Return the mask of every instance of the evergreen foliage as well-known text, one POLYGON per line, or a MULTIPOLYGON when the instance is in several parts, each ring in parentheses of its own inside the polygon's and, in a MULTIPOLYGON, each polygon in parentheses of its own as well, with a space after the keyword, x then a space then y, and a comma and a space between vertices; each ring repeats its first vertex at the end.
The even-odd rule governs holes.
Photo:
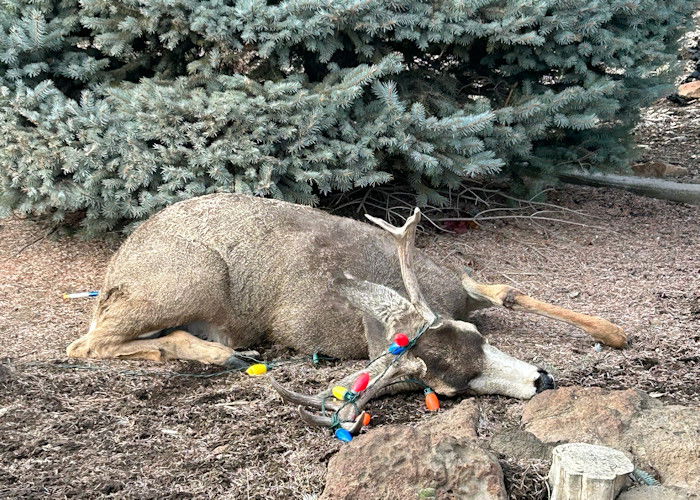
POLYGON ((57 222, 77 213, 85 232, 95 234, 137 222, 165 206, 188 197, 219 191, 236 191, 314 204, 323 193, 402 180, 416 191, 418 204, 443 202, 436 189, 458 185, 464 178, 504 172, 515 176, 545 176, 572 165, 596 168, 625 166, 631 154, 630 131, 638 119, 638 110, 666 91, 675 76, 677 39, 690 23, 695 2, 684 0, 448 0, 437 1, 357 0, 3 0, 0 15, 0 208, 25 214, 51 215, 57 222))

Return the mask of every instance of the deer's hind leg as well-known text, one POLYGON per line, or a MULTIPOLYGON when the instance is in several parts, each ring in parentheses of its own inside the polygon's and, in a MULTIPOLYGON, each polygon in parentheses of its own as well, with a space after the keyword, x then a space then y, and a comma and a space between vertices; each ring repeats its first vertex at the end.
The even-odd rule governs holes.
POLYGON ((236 352, 231 348, 216 342, 205 341, 183 330, 175 330, 161 337, 141 339, 112 330, 99 324, 85 335, 72 343, 67 347, 67 355, 71 357, 84 358, 99 358, 134 359, 149 360, 157 362, 176 359, 197 361, 207 364, 221 365, 242 368, 248 365, 236 358, 236 352))
MULTIPOLYGON (((203 310, 193 299, 178 301, 150 299, 137 290, 124 291, 117 287, 100 296, 96 309, 93 322, 87 334, 71 343, 67 348, 67 356, 83 358, 100 358, 139 359, 157 361, 163 361, 176 359, 197 361, 207 364, 231 366, 241 368, 248 365, 235 357, 235 350, 220 343, 203 340, 180 328, 160 336, 159 332, 188 323, 194 311, 203 310), (191 309, 183 305, 189 302, 191 309)), ((202 323, 221 324, 224 318, 222 308, 216 307, 214 301, 210 300, 209 305, 210 318, 202 323)), ((193 290, 192 294, 195 298, 201 295, 198 290, 193 290)))
POLYGON ((566 322, 584 330, 596 340, 607 345, 618 348, 624 347, 627 342, 627 335, 620 327, 598 316, 592 316, 580 313, 545 302, 535 299, 507 285, 498 284, 492 285, 480 284, 465 274, 462 277, 462 284, 470 296, 480 307, 501 306, 509 309, 537 314, 566 322))
POLYGON ((239 363, 234 350, 221 344, 202 340, 183 330, 176 330, 162 337, 149 339, 126 340, 119 336, 110 336, 102 334, 99 329, 78 339, 68 346, 67 354, 71 357, 133 359, 160 361, 172 360, 176 359, 197 361, 207 364, 241 367, 245 366, 243 362, 239 363))
POLYGON ((204 340, 183 330, 182 325, 199 324, 205 330, 209 327, 224 334, 226 343, 245 339, 233 339, 229 334, 231 319, 229 315, 230 305, 228 268, 219 254, 202 245, 178 238, 145 240, 134 238, 127 240, 111 261, 88 333, 68 346, 67 353, 72 357, 139 359, 162 361, 173 359, 193 360, 208 364, 243 367, 248 365, 236 357, 233 349, 220 343, 204 340), (149 335, 162 331, 171 332, 162 336, 149 335))

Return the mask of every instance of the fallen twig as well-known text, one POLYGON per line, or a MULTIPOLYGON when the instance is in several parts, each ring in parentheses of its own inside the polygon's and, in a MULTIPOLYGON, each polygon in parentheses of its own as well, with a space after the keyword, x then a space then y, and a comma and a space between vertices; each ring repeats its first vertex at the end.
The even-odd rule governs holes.
MULTIPOLYGON (((565 214, 583 218, 599 218, 571 208, 534 200, 549 190, 544 190, 527 199, 521 199, 492 188, 465 184, 456 189, 439 190, 435 192, 449 201, 447 206, 426 205, 422 207, 424 222, 443 232, 452 233, 456 232, 441 224, 447 222, 477 222, 507 219, 522 219, 560 223, 610 231, 610 229, 564 218, 543 216, 543 214, 565 214)), ((351 210, 354 214, 367 212, 390 221, 401 220, 408 216, 415 205, 416 194, 401 186, 378 187, 360 189, 328 197, 326 204, 331 212, 341 212, 351 210)))
POLYGON ((28 248, 42 240, 48 237, 56 231, 58 230, 58 226, 54 226, 50 231, 43 235, 35 239, 21 248, 14 254, 13 258, 15 258, 28 248))

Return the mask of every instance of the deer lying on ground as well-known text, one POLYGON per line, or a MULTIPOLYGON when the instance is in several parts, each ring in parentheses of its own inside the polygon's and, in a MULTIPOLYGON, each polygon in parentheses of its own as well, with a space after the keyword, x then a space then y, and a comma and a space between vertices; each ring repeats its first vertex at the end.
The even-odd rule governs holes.
MULTIPOLYGON (((496 306, 543 315, 580 327, 602 343, 619 348, 627 343, 622 329, 599 317, 585 315, 533 299, 506 285, 485 285, 437 263, 413 246, 420 215, 418 208, 401 229, 369 216, 380 228, 291 203, 232 194, 214 194, 180 202, 151 217, 129 236, 111 259, 88 333, 66 348, 70 357, 83 357, 161 360, 178 359, 227 366, 246 367, 236 351, 269 340, 308 354, 318 352, 342 359, 381 358, 370 366, 371 383, 354 404, 343 408, 342 426, 355 431, 363 405, 381 394, 419 388, 413 381, 419 380, 440 394, 451 396, 462 393, 497 394, 526 399, 554 385, 552 377, 544 370, 514 358, 489 345, 472 324, 466 321, 469 313, 480 308, 496 306), (398 331, 413 337, 420 330, 426 331, 399 360, 392 356, 381 357, 398 331)), ((290 402, 315 409, 338 407, 325 401, 331 390, 310 397, 290 391, 273 382, 273 386, 290 402)), ((306 421, 329 426, 330 418, 301 411, 306 421)), ((347 384, 358 375, 353 373, 340 384, 347 384)))

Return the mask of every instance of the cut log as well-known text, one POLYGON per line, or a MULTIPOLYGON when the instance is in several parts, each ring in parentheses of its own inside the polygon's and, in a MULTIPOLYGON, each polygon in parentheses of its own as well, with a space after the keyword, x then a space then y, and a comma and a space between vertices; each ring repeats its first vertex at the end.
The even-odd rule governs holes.
POLYGON ((608 187, 624 189, 639 194, 655 198, 692 204, 700 206, 700 184, 672 182, 672 181, 607 174, 600 174, 576 171, 559 174, 561 180, 568 183, 588 185, 598 187, 608 187))
POLYGON ((551 500, 613 500, 629 480, 628 476, 634 469, 632 462, 621 452, 611 448, 583 443, 571 443, 556 446, 552 453, 552 464, 548 478, 552 491, 551 500))

